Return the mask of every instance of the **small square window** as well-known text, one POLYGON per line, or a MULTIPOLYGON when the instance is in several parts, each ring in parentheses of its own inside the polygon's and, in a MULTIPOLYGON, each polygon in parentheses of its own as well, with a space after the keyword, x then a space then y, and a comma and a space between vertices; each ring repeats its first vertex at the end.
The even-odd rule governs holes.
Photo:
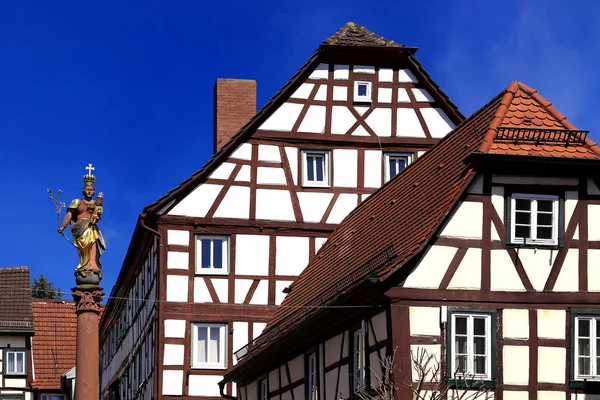
POLYGON ((229 257, 228 236, 218 236, 196 235, 196 263, 195 270, 196 274, 227 274, 229 266, 229 257))
POLYGON ((389 153, 385 155, 385 180, 386 182, 393 178, 405 168, 412 162, 412 154, 396 153, 389 153))
POLYGON ((491 314, 461 312, 451 313, 451 326, 450 333, 451 337, 449 349, 450 353, 449 358, 450 362, 449 369, 450 376, 453 380, 459 378, 492 380, 492 342, 493 334, 491 314))
POLYGON ((513 194, 510 199, 511 213, 511 224, 510 228, 511 232, 510 243, 523 244, 531 244, 554 245, 558 245, 558 231, 559 213, 558 196, 553 195, 527 194, 513 194))
POLYGON ((192 323, 192 368, 218 369, 226 368, 226 338, 227 324, 221 324, 192 323))
POLYGON ((4 373, 7 375, 27 375, 27 351, 23 349, 5 349, 4 356, 4 373))
POLYGON ((329 151, 302 151, 303 168, 303 173, 302 182, 303 186, 320 187, 329 187, 329 151))
POLYGON ((354 102, 371 102, 372 83, 368 81, 354 81, 354 102))

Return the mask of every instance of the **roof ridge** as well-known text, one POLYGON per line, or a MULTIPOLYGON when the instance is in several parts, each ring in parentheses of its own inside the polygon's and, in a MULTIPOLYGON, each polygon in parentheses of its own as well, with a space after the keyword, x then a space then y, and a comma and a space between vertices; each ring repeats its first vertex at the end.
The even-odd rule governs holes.
POLYGON ((325 40, 322 45, 362 46, 369 47, 406 47, 405 45, 397 43, 392 40, 387 39, 360 25, 358 25, 352 22, 347 22, 344 26, 339 29, 332 35, 325 40))

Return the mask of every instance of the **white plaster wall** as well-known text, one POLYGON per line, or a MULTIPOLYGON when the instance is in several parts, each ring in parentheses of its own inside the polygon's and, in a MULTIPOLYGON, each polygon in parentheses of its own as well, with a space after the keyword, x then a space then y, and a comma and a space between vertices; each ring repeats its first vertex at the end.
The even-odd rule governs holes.
POLYGON ((170 245, 180 245, 187 246, 189 245, 190 235, 189 231, 181 230, 167 230, 167 243, 170 245))
POLYGON ((555 283, 553 291, 556 292, 579 292, 579 249, 569 249, 566 255, 561 269, 555 283))
MULTIPOLYGON (((565 231, 573 216, 573 213, 577 204, 578 198, 578 191, 565 191, 565 202, 564 206, 565 212, 565 231)), ((578 240, 579 238, 579 226, 577 226, 573 239, 578 240)))
POLYGON ((248 165, 243 165, 240 169, 235 179, 236 182, 250 182, 251 176, 251 167, 248 165))
POLYGON ((398 91, 398 102, 401 103, 410 103, 411 101, 409 96, 407 90, 403 88, 399 88, 398 91))
POLYGON ((189 266, 189 252, 181 252, 167 251, 167 269, 179 269, 188 270, 189 266))
POLYGON ((526 391, 503 391, 503 398, 506 400, 529 400, 529 393, 526 391))
POLYGON ((279 368, 276 369, 268 372, 268 380, 269 390, 272 391, 279 389, 279 368))
POLYGON ((332 109, 331 134, 344 134, 353 126, 356 121, 356 119, 349 109, 345 106, 333 106, 332 109))
POLYGON ((266 323, 260 322, 257 322, 253 323, 253 340, 257 338, 262 332, 266 326, 266 323))
POLYGON ((313 105, 309 107, 309 108, 298 129, 299 132, 318 133, 323 133, 325 126, 325 121, 326 107, 318 105, 313 105))
POLYGON ((375 133, 378 136, 386 137, 390 137, 392 133, 391 130, 391 116, 392 110, 387 108, 375 108, 371 114, 365 119, 367 123, 375 133))
POLYGON ((457 250, 455 247, 441 246, 434 245, 430 247, 427 253, 416 268, 405 281, 404 287, 437 289, 447 269, 457 250))
POLYGON ((426 89, 420 88, 412 88, 412 92, 417 102, 432 102, 435 100, 434 99, 431 95, 426 89))
POLYGON ((235 159, 247 160, 251 160, 252 154, 252 145, 248 143, 243 143, 231 154, 230 158, 235 159))
POLYGON ((216 294, 218 298, 221 303, 227 303, 228 299, 228 279, 226 278, 211 278, 211 282, 215 290, 216 294))
POLYGON ((320 84, 314 99, 318 101, 325 101, 327 97, 327 86, 326 84, 322 84, 321 86, 320 84))
POLYGON ((370 335, 369 338, 370 345, 375 344, 374 338, 375 340, 375 336, 379 342, 387 338, 387 319, 386 312, 382 312, 371 318, 373 331, 374 335, 370 335))
POLYGON ((246 386, 246 398, 249 400, 259 400, 257 399, 258 393, 257 382, 253 381, 246 386))
POLYGON ((279 153, 279 147, 268 144, 258 144, 258 161, 275 162, 281 162, 281 157, 279 153))
POLYGON ((420 151, 416 152, 418 153, 418 158, 422 157, 426 152, 427 151, 420 151))
POLYGON ((464 238, 477 239, 482 239, 483 213, 483 204, 480 202, 476 202, 462 201, 451 218, 446 224, 440 236, 464 238))
POLYGON ((183 370, 164 370, 162 379, 163 383, 163 387, 162 392, 163 395, 176 395, 174 396, 182 395, 183 379, 183 370))
POLYGON ((326 222, 329 223, 338 224, 357 206, 358 202, 358 195, 354 194, 340 194, 326 222))
POLYGON ((597 221, 600 221, 600 205, 594 204, 588 204, 588 240, 592 241, 595 240, 600 240, 600 224, 597 223, 597 221))
POLYGON ((566 348, 548 347, 538 347, 538 382, 565 384, 566 356, 566 348))
POLYGON ((259 167, 257 169, 257 184, 275 184, 286 185, 287 183, 285 175, 283 168, 259 167))
POLYGON ((334 80, 347 80, 349 76, 349 66, 347 65, 334 65, 334 80))
POLYGON ((490 263, 490 289, 493 291, 525 291, 525 287, 523 285, 510 256, 506 250, 491 250, 490 263))
MULTIPOLYGON (((27 382, 26 379, 16 378, 5 378, 4 381, 4 386, 7 387, 21 387, 23 388, 27 386, 27 382)), ((5 394, 22 394, 22 392, 18 391, 8 391, 4 390, 0 392, 0 393, 5 394)))
POLYGON ((288 365, 292 382, 294 382, 304 377, 304 357, 303 355, 295 358, 289 361, 288 365))
POLYGON ((382 155, 381 151, 366 150, 364 158, 364 166, 365 170, 364 175, 364 183, 365 187, 372 188, 379 188, 382 184, 382 155))
MULTIPOLYGON (((433 356, 431 362, 435 365, 441 361, 441 345, 411 345, 410 348, 412 353, 416 356, 421 352, 426 351, 428 357, 433 356)), ((418 374, 415 362, 411 359, 412 371, 412 377, 413 383, 417 381, 418 374)), ((431 369, 425 377, 424 382, 430 382, 433 380, 439 379, 439 372, 436 377, 433 374, 431 369)))
POLYGON ((187 302, 188 296, 188 276, 167 275, 166 284, 166 301, 187 302))
POLYGON ((334 186, 343 187, 350 187, 355 188, 357 185, 357 150, 353 149, 333 149, 334 177, 334 186))
POLYGON ((503 372, 503 379, 505 384, 520 385, 527 385, 529 380, 529 346, 503 346, 503 361, 504 365, 503 372))
POLYGON ((393 76, 394 72, 393 69, 387 68, 380 68, 379 71, 378 78, 379 82, 393 82, 393 76))
POLYGON ((235 164, 225 162, 220 165, 209 175, 209 179, 221 179, 226 180, 230 177, 232 172, 235 167, 235 164))
POLYGON ((315 253, 319 251, 319 250, 325 242, 326 242, 327 238, 315 238, 315 253))
MULTIPOLYGON (((26 347, 25 337, 23 336, 0 336, 0 348, 5 348, 9 347, 18 348, 22 348, 26 347)), ((1 359, 2 353, 0 350, 0 361, 1 359)))
POLYGON ((194 189, 190 194, 179 202, 173 209, 168 212, 168 215, 178 215, 194 217, 204 217, 214 202, 215 199, 222 189, 222 185, 203 184, 194 189))
POLYGON ((320 222, 330 202, 333 197, 333 193, 311 192, 298 192, 297 194, 304 221, 305 222, 313 222, 317 223, 320 222))
POLYGON ((558 251, 554 251, 538 249, 519 249, 519 255, 520 259, 530 281, 536 291, 542 291, 550 272, 558 251))
POLYGON ((328 72, 329 68, 328 64, 322 63, 320 63, 310 75, 309 78, 314 79, 327 79, 328 77, 328 72))
POLYGON ((276 239, 276 274, 279 275, 298 276, 303 269, 307 266, 309 259, 309 238, 305 237, 298 237, 278 236, 276 239))
POLYGON ((529 311, 521 309, 506 309, 502 311, 503 315, 503 337, 515 339, 529 339, 529 311))
MULTIPOLYGON (((595 262, 588 262, 587 272, 588 274, 588 290, 591 292, 600 292, 600 269, 595 262)), ((588 260, 600 260, 600 250, 596 249, 588 249, 588 260)), ((590 226, 588 223, 588 230, 590 226)))
POLYGON ((167 338, 185 338, 185 334, 186 322, 185 320, 176 320, 168 319, 164 321, 164 336, 167 338))
POLYGON ((189 396, 220 396, 220 390, 218 384, 221 381, 223 377, 219 375, 189 375, 189 396))
POLYGON ((236 275, 268 275, 269 251, 269 236, 265 235, 256 235, 236 234, 235 263, 236 275))
POLYGON ((260 305, 264 305, 268 304, 268 281, 266 280, 261 280, 258 285, 256 290, 253 295, 250 301, 250 304, 260 305))
POLYGON ((298 149, 293 147, 285 147, 285 151, 288 161, 292 176, 293 181, 294 185, 298 183, 298 149))
POLYGON ((234 299, 235 304, 243 304, 246 297, 252 284, 253 280, 249 279, 236 279, 234 285, 234 292, 235 290, 234 299))
POLYGON ((410 327, 410 335, 415 336, 433 336, 440 337, 440 307, 409 307, 410 327))
POLYGON ((336 101, 345 101, 347 100, 347 96, 348 90, 346 87, 338 86, 334 86, 333 89, 333 100, 336 101))
MULTIPOLYGON (((501 221, 504 223, 505 211, 504 192, 504 188, 500 186, 492 186, 492 199, 491 197, 492 204, 501 221)), ((494 230, 495 232, 495 227, 494 230)))
POLYGON ((420 122, 414 109, 410 108, 398 108, 397 113, 397 127, 396 136, 405 137, 426 137, 422 127, 420 122))
MULTIPOLYGON (((234 352, 240 349, 248 343, 248 322, 244 322, 234 321, 233 324, 233 350, 234 352)), ((234 363, 237 363, 235 356, 234 358, 234 363)))
MULTIPOLYGON (((346 363, 339 368, 340 369, 338 394, 340 394, 341 398, 346 399, 350 396, 349 390, 350 386, 350 382, 352 374, 349 369, 349 367, 346 363)), ((335 399, 338 397, 333 397, 331 398, 335 399)))
POLYGON ((481 287, 481 261, 482 253, 481 249, 475 248, 469 248, 449 284, 447 289, 470 290, 479 290, 481 287))
POLYGON ((212 303, 212 299, 205 282, 202 277, 194 277, 194 302, 199 303, 212 303))
POLYGON ((302 99, 308 99, 311 92, 314 86, 314 84, 310 83, 303 83, 291 96, 291 98, 302 99))
POLYGON ((417 79, 412 72, 408 69, 400 69, 398 72, 398 81, 401 83, 406 83, 410 82, 413 83, 417 83, 418 81, 417 79))
POLYGON ((260 219, 286 221, 295 221, 290 195, 288 190, 257 189, 256 194, 256 218, 260 219))
POLYGON ((537 399, 540 400, 566 400, 567 394, 566 392, 560 391, 538 391, 537 394, 537 399))
POLYGON ((250 187, 235 186, 231 186, 215 212, 214 217, 219 218, 232 218, 249 219, 250 194, 250 187))
POLYGON ((184 359, 184 345, 176 344, 164 344, 164 350, 163 365, 183 365, 184 359))
POLYGON ((374 66, 356 65, 352 68, 355 73, 374 74, 375 74, 375 68, 374 66))
POLYGON ((285 299, 286 295, 287 294, 283 293, 283 289, 290 286, 293 282, 294 281, 277 281, 275 284, 275 303, 276 305, 280 305, 283 301, 285 299))
MULTIPOLYGON (((331 365, 336 362, 340 360, 340 352, 342 344, 343 336, 345 336, 345 332, 341 334, 337 335, 326 341, 324 346, 325 352, 325 358, 324 362, 326 367, 331 365)), ((348 338, 346 337, 344 340, 344 346, 347 347, 348 338)))
POLYGON ((383 103, 391 103, 392 101, 392 89, 390 88, 379 88, 378 91, 378 102, 383 103))
POLYGON ((443 137, 452 130, 455 126, 442 109, 438 108, 421 108, 420 111, 425 121, 430 133, 433 138, 439 138, 443 137))
POLYGON ((284 103, 258 128, 261 130, 272 130, 286 132, 291 131, 303 107, 303 104, 284 103))
POLYGON ((566 323, 566 311, 562 310, 537 310, 537 320, 538 336, 539 338, 558 339, 565 339, 566 323))

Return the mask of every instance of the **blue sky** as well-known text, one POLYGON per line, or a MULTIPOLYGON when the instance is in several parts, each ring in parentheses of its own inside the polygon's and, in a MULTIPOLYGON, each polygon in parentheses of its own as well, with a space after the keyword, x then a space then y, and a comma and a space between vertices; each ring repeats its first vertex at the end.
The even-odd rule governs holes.
POLYGON ((56 232, 57 222, 46 188, 62 189, 65 203, 80 195, 85 164, 96 165, 97 190, 105 193, 105 212, 101 225, 108 247, 103 259, 105 292, 109 293, 120 269, 139 212, 202 166, 212 154, 212 88, 216 77, 257 79, 259 107, 263 105, 311 55, 321 42, 350 20, 382 36, 418 48, 417 59, 467 116, 515 79, 536 88, 579 128, 592 130, 591 138, 598 141, 600 82, 600 27, 594 19, 600 11, 600 3, 594 1, 510 0, 499 2, 468 0, 389 1, 211 2, 192 1, 88 2, 21 1, 3 3, 0 7, 0 188, 0 219, 0 266, 29 265, 33 276, 43 273, 66 292, 74 285, 72 271, 77 262, 75 250, 56 232))

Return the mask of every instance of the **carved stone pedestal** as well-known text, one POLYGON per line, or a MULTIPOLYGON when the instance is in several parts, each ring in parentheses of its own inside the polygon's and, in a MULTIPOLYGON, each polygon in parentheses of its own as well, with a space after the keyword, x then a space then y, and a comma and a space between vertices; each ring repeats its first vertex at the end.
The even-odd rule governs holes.
POLYGON ((99 327, 100 305, 104 294, 102 288, 94 284, 80 284, 72 289, 72 295, 76 304, 77 323, 76 358, 75 400, 91 400, 99 398, 99 327))

